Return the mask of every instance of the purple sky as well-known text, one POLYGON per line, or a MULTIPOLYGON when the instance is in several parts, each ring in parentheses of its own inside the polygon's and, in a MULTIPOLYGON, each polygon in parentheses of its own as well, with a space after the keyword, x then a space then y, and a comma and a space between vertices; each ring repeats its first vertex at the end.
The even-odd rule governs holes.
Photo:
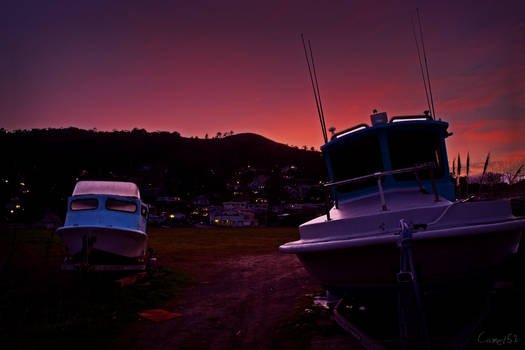
POLYGON ((521 1, 280 1, 129 1, 2 1, 0 15, 0 126, 8 130, 72 126, 102 130, 142 128, 149 130, 179 131, 183 136, 204 136, 226 131, 258 133, 276 141, 295 145, 320 146, 322 138, 299 35, 302 31, 312 42, 319 76, 327 124, 340 130, 355 124, 369 121, 369 113, 375 108, 390 115, 420 113, 427 108, 410 22, 417 6, 421 12, 437 116, 450 123, 454 136, 448 139, 450 159, 470 151, 472 163, 481 163, 489 150, 495 162, 519 162, 525 160, 525 3, 521 1))

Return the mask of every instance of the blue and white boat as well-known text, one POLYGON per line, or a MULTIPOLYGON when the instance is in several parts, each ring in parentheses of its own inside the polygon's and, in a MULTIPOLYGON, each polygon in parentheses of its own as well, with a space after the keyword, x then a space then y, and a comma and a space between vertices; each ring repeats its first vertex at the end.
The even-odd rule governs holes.
POLYGON ((525 226, 524 213, 511 200, 477 201, 457 201, 449 170, 445 140, 449 135, 447 122, 433 119, 430 115, 400 116, 388 119, 385 112, 371 115, 372 126, 361 124, 334 134, 321 148, 328 170, 329 182, 323 185, 332 193, 333 205, 325 214, 299 226, 300 240, 280 245, 280 252, 296 254, 306 268, 333 295, 359 295, 373 291, 392 289, 398 281, 400 268, 400 234, 405 228, 411 231, 411 245, 418 274, 423 287, 484 273, 517 253, 525 226))
POLYGON ((57 232, 65 243, 73 260, 79 261, 79 258, 86 262, 88 257, 96 252, 105 256, 113 256, 126 258, 141 259, 146 255, 147 241, 146 227, 148 212, 148 207, 140 198, 139 190, 136 184, 129 182, 95 181, 79 181, 76 185, 72 195, 68 200, 68 209, 64 226, 57 229, 57 232))

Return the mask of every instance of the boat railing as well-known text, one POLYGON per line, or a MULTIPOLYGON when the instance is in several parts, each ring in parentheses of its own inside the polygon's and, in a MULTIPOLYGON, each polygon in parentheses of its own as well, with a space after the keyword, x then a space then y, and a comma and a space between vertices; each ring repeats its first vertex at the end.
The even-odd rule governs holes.
POLYGON ((428 115, 424 114, 426 115, 415 115, 399 116, 395 116, 390 119, 390 123, 400 120, 400 121, 405 120, 433 120, 432 116, 428 115))
MULTIPOLYGON (((416 115, 396 116, 392 117, 389 122, 392 123, 396 121, 417 120, 434 120, 432 116, 426 114, 424 115, 416 115)), ((331 138, 333 140, 340 137, 356 131, 361 129, 365 129, 371 127, 365 123, 360 124, 356 125, 338 132, 334 132, 331 138)))
MULTIPOLYGON (((339 209, 339 203, 337 191, 337 187, 340 186, 363 181, 375 178, 377 181, 381 202, 382 210, 387 212, 388 208, 386 203, 382 183, 382 178, 386 176, 399 174, 413 172, 421 192, 425 192, 422 185, 418 172, 419 171, 428 169, 433 191, 434 193, 435 201, 439 201, 439 197, 434 178, 433 170, 436 166, 434 162, 428 162, 426 163, 418 164, 412 167, 399 169, 380 172, 349 179, 332 182, 328 182, 321 185, 324 188, 334 188, 335 203, 335 207, 339 209)), ((327 204, 327 217, 330 221, 329 211, 329 207, 327 204)))
POLYGON ((366 123, 363 123, 359 124, 341 131, 333 134, 331 139, 333 140, 334 139, 342 136, 362 128, 367 128, 369 127, 366 123))

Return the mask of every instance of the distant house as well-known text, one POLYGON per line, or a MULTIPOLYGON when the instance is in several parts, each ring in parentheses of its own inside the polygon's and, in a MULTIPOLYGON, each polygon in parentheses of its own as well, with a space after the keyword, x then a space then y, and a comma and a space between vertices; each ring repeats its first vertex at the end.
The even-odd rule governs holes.
POLYGON ((10 201, 4 205, 4 207, 9 213, 13 214, 21 209, 21 205, 20 201, 18 197, 15 197, 10 199, 10 201))
POLYGON ((221 226, 241 227, 254 226, 258 226, 258 222, 253 211, 247 210, 243 210, 239 211, 226 211, 210 215, 210 223, 214 225, 221 226))
POLYGON ((297 171, 297 167, 294 165, 289 165, 291 166, 287 166, 281 169, 281 173, 283 178, 288 180, 293 179, 295 178, 297 171))
POLYGON ((192 199, 192 204, 198 206, 209 206, 210 204, 209 200, 207 196, 202 194, 202 195, 197 196, 192 199))
POLYGON ((177 196, 158 196, 155 201, 158 202, 177 203, 185 202, 179 197, 177 196))
POLYGON ((251 204, 248 205, 248 209, 249 209, 255 212, 264 212, 270 209, 269 208, 268 200, 264 198, 256 198, 255 203, 251 204))
POLYGON ((186 215, 182 213, 178 212, 170 212, 162 211, 157 214, 150 214, 148 219, 148 223, 153 226, 168 226, 184 224, 186 223, 186 215))
POLYGON ((306 200, 310 200, 309 194, 319 192, 319 184, 312 184, 307 181, 303 180, 298 180, 293 184, 289 184, 284 186, 284 190, 287 192, 291 199, 303 201, 306 200))
POLYGON ((210 224, 221 226, 241 227, 252 226, 258 226, 258 221, 255 217, 255 214, 253 210, 248 209, 248 202, 224 202, 222 210, 217 210, 209 215, 210 220, 210 224))
POLYGON ((303 204, 297 203, 288 203, 286 204, 285 204, 284 208, 287 210, 299 211, 302 210, 303 206, 303 204))
POLYGON ((258 175, 253 181, 249 183, 248 187, 253 191, 262 192, 265 190, 266 183, 270 178, 269 176, 265 175, 258 175))
POLYGON ((238 201, 240 202, 234 201, 230 201, 232 202, 223 202, 223 206, 224 210, 229 211, 236 211, 244 209, 246 209, 248 205, 248 202, 246 201, 238 201))

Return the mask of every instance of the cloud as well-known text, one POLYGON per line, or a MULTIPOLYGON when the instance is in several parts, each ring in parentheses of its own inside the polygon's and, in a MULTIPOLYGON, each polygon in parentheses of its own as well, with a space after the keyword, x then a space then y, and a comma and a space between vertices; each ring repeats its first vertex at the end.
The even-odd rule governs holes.
POLYGON ((480 96, 461 96, 454 98, 446 100, 440 103, 439 108, 446 113, 451 113, 460 112, 468 110, 472 110, 480 108, 485 107, 492 104, 496 99, 499 93, 493 92, 489 92, 488 95, 480 96))

